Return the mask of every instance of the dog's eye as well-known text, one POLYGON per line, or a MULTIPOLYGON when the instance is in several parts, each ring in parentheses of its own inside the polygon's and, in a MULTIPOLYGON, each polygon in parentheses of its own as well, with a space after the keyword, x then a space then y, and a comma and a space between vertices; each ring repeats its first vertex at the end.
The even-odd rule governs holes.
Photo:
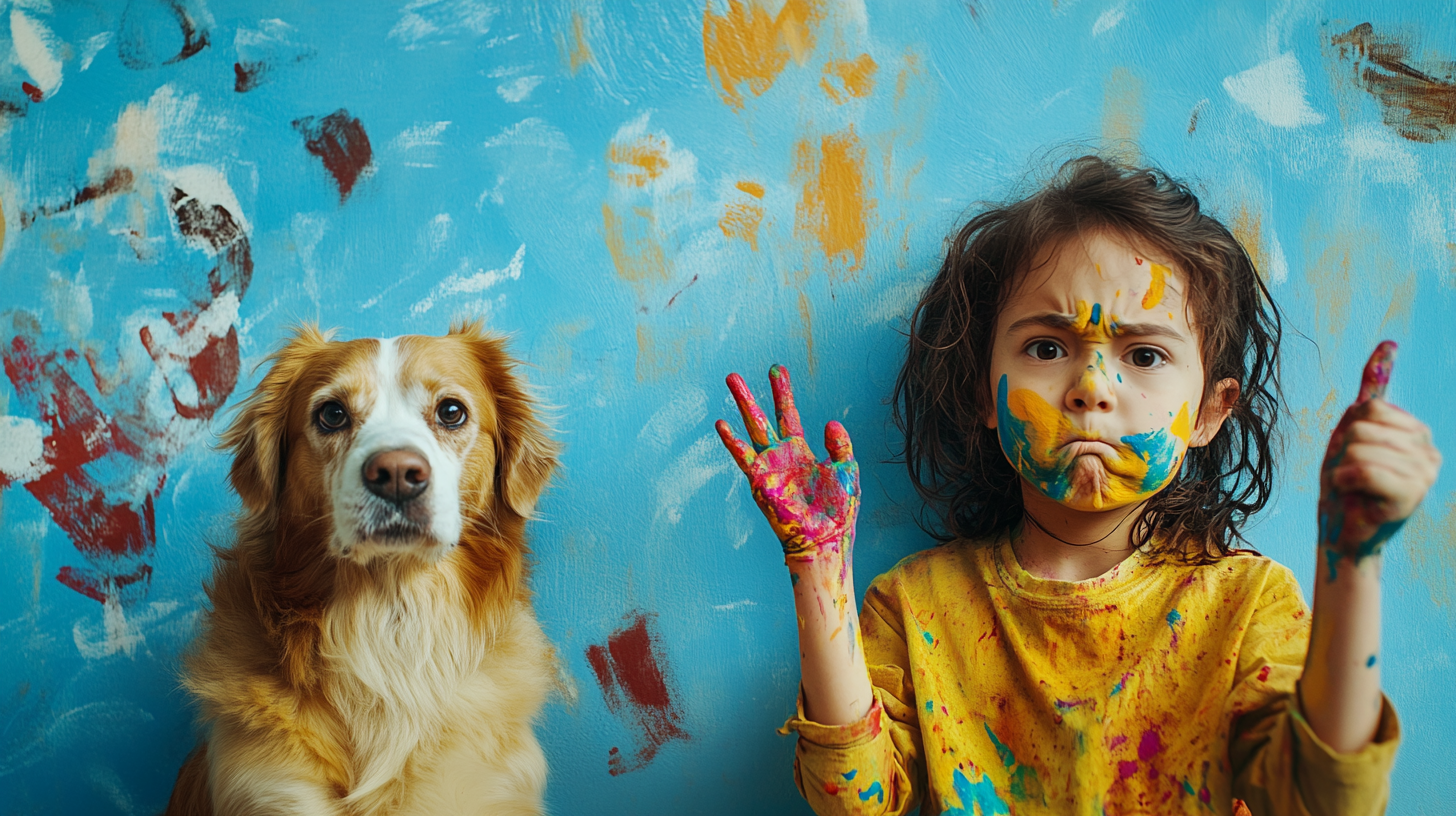
POLYGON ((464 407, 459 401, 452 399, 446 399, 441 402, 437 408, 436 415, 439 422, 442 426, 451 429, 457 428, 464 424, 467 417, 467 413, 464 407))
POLYGON ((339 402, 329 401, 319 408, 317 414, 317 421, 320 428, 326 432, 341 430, 349 424, 349 415, 347 411, 339 402))

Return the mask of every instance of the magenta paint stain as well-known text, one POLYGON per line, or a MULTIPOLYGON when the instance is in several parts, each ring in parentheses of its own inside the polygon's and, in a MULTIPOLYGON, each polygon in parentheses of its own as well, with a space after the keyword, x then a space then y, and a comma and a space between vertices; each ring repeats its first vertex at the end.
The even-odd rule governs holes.
POLYGON ((673 739, 690 739, 681 724, 681 715, 674 703, 669 688, 669 678, 657 639, 649 625, 649 615, 634 611, 629 616, 628 625, 612 634, 605 645, 593 645, 587 648, 586 656, 604 696, 608 709, 625 725, 636 730, 636 752, 629 757, 614 746, 609 752, 608 771, 613 776, 641 769, 653 761, 663 745, 673 739))
POLYGON ((1137 772, 1139 764, 1136 760, 1127 760, 1118 762, 1118 773, 1119 779, 1124 780, 1133 777, 1137 772))
POLYGON ((1142 734, 1138 748, 1138 755, 1141 760, 1148 761, 1161 752, 1163 747, 1161 743, 1160 736, 1156 728, 1149 728, 1142 734))
POLYGON ((334 179, 339 191, 341 204, 348 198, 361 175, 372 161, 372 149, 366 132, 360 120, 350 116, 347 110, 342 108, 324 117, 304 117, 293 121, 293 127, 303 135, 308 152, 318 157, 334 179))

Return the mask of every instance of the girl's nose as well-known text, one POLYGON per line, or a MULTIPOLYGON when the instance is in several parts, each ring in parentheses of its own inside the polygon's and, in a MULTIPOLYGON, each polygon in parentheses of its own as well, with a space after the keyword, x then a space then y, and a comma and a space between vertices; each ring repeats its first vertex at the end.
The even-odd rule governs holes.
POLYGON ((1111 412, 1116 406, 1116 396, 1110 376, 1105 367, 1100 351, 1094 359, 1087 364, 1074 384, 1068 391, 1065 398, 1065 406, 1068 410, 1076 412, 1111 412))

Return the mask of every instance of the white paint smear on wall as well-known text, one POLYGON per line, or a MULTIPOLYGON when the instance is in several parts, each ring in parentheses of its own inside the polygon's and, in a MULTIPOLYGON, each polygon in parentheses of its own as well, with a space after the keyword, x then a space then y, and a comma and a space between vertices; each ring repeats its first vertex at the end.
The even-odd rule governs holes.
POLYGON ((61 84, 63 77, 62 64, 55 54, 58 44, 53 34, 41 23, 18 9, 12 9, 10 17, 10 28, 16 59, 45 97, 50 97, 61 84))
POLYGON ((653 521, 664 519, 673 524, 681 522, 683 508, 712 478, 736 468, 717 435, 713 433, 700 438, 663 470, 654 487, 657 509, 653 521))
MULTIPOLYGON (((92 619, 80 619, 73 625, 73 639, 79 652, 86 658, 97 659, 123 652, 129 656, 134 656, 137 648, 145 644, 145 630, 162 625, 178 610, 180 604, 176 601, 152 602, 145 609, 133 610, 131 619, 127 618, 116 598, 109 594, 103 606, 102 620, 99 627, 92 619)), ((190 617, 185 623, 190 626, 190 617)))
POLYGON ((119 701, 97 701, 62 712, 53 718, 42 728, 32 733, 29 740, 15 739, 10 743, 11 747, 0 761, 0 779, 48 759, 59 750, 68 752, 77 744, 103 734, 111 735, 132 732, 139 726, 154 721, 153 715, 131 702, 119 701))
POLYGON ((691 430, 707 416, 707 396, 703 389, 696 387, 689 387, 677 393, 672 399, 652 414, 637 435, 639 445, 666 451, 684 433, 691 430))
POLYGON ((38 423, 26 417, 10 416, 0 416, 0 473, 13 482, 26 483, 33 481, 51 470, 51 466, 44 461, 44 443, 45 433, 38 423))
POLYGON ((389 38, 399 41, 404 48, 411 51, 432 44, 444 44, 458 38, 479 36, 489 32, 491 22, 498 12, 496 8, 476 0, 413 0, 403 7, 400 19, 388 34, 389 38))
POLYGON ((1321 123, 1326 118, 1311 108, 1306 98, 1306 81, 1299 62, 1292 53, 1286 53, 1276 58, 1224 79, 1222 84, 1231 97, 1261 120, 1276 127, 1291 128, 1321 123))
POLYGON ((97 34, 87 39, 83 47, 80 62, 80 72, 88 70, 95 58, 110 42, 114 33, 109 31, 97 34))
POLYGON ((1128 4, 1127 0, 1123 1, 1108 9, 1099 15, 1092 28, 1092 34, 1095 38, 1116 27, 1125 17, 1128 4))
POLYGON ((532 117, 504 129, 498 134, 482 143, 484 148, 494 148, 510 146, 545 148, 549 150, 570 150, 570 145, 564 133, 540 118, 532 117))
POLYGON ((423 315, 435 306, 438 300, 461 294, 477 294, 505 280, 518 280, 522 273, 526 246, 522 243, 507 266, 501 269, 471 271, 472 265, 468 259, 463 259, 460 268, 437 285, 430 294, 416 303, 411 308, 411 314, 415 316, 423 315))
POLYGON ((531 75, 517 77, 509 82, 497 86, 496 91, 505 101, 512 103, 518 103, 526 100, 535 89, 543 81, 544 77, 531 75))

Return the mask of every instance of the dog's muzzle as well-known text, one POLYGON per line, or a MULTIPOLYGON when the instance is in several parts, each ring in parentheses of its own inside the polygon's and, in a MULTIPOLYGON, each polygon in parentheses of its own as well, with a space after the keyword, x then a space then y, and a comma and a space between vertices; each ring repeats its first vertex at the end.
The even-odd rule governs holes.
POLYGON ((430 523, 430 513, 426 497, 430 486, 431 468, 427 458, 416 450, 403 448, 378 452, 367 459, 362 470, 362 479, 369 492, 382 502, 376 505, 370 525, 373 537, 388 538, 413 538, 427 531, 430 523))

